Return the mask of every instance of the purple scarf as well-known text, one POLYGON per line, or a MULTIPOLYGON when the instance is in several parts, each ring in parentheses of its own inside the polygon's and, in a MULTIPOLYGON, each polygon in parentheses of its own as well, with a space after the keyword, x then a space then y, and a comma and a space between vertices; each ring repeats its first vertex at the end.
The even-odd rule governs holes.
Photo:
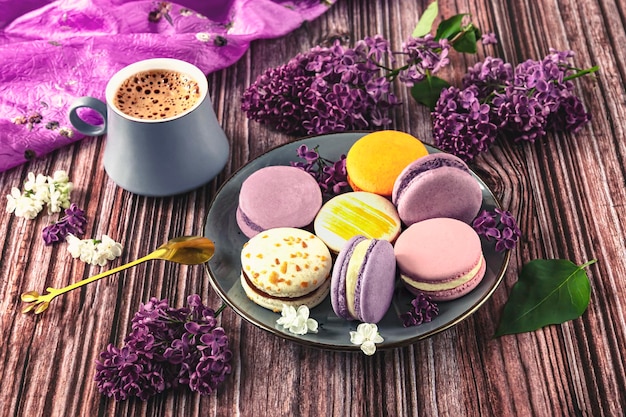
POLYGON ((88 95, 104 100, 104 89, 109 78, 122 67, 139 60, 157 57, 177 58, 194 64, 207 73, 227 67, 239 59, 255 39, 279 37, 297 28, 305 21, 314 19, 326 11, 332 2, 316 0, 181 0, 177 3, 137 0, 62 0, 51 2, 40 0, 5 1, 0 12, 0 172, 46 154, 55 149, 82 139, 82 135, 72 129, 67 114, 68 107, 78 97, 88 95))

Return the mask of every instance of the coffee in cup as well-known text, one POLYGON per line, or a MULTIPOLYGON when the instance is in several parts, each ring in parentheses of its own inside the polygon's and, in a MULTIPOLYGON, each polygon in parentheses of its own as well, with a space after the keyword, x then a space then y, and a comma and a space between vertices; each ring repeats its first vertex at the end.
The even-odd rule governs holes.
POLYGON ((170 58, 154 58, 133 63, 121 69, 110 78, 105 89, 105 101, 92 97, 81 97, 71 105, 69 119, 76 130, 88 136, 106 135, 106 144, 103 156, 103 163, 107 174, 117 185, 133 193, 152 197, 174 195, 196 188, 215 177, 225 166, 229 153, 229 142, 218 121, 208 93, 208 81, 205 74, 198 68, 190 63, 170 58), (102 125, 93 125, 81 119, 78 112, 82 108, 89 108, 96 111, 103 119, 102 125))
POLYGON ((161 69, 138 72, 132 75, 122 82, 115 94, 114 104, 120 111, 129 116, 141 119, 159 120, 176 116, 185 112, 194 106, 201 96, 198 82, 188 75, 177 71, 161 69))

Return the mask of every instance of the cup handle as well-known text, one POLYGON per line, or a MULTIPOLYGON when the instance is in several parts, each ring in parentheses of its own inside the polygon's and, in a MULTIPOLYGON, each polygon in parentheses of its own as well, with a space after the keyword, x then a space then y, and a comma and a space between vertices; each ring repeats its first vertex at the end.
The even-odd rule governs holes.
POLYGON ((81 97, 72 103, 69 110, 69 119, 74 128, 81 133, 90 136, 99 136, 106 133, 107 121, 107 108, 105 103, 98 99, 91 97, 81 97), (80 108, 89 108, 97 112, 102 117, 103 121, 103 125, 93 125, 86 122, 78 116, 77 111, 80 108))

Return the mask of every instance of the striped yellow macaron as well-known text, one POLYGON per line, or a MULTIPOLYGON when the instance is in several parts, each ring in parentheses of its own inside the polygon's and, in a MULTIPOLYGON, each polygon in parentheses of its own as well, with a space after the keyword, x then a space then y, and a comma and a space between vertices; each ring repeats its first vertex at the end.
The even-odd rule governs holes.
POLYGON ((377 194, 359 191, 337 195, 322 206, 314 221, 314 227, 315 233, 333 252, 338 253, 349 239, 355 236, 360 235, 370 239, 378 239, 393 242, 400 233, 401 223, 395 207, 389 200, 377 194))
POLYGON ((412 162, 428 154, 428 150, 420 140, 407 133, 391 130, 384 130, 368 134, 357 140, 349 150, 346 157, 346 166, 348 181, 354 191, 366 191, 388 197, 392 195, 393 187, 396 179, 403 169, 412 162))

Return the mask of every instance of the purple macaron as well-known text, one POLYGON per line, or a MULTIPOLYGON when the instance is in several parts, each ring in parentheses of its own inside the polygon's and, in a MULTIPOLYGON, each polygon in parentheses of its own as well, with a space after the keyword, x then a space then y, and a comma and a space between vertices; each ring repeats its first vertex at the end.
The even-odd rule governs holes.
POLYGON ((394 185, 392 196, 392 201, 396 206, 400 218, 407 226, 426 219, 443 217, 452 218, 469 223, 475 218, 479 211, 482 203, 482 191, 480 185, 467 166, 461 159, 453 155, 445 153, 433 153, 418 159, 406 167, 397 178, 394 185))
POLYGON ((348 241, 339 253, 333 268, 331 284, 331 301, 332 307, 337 316, 349 320, 357 320, 368 323, 377 323, 384 317, 391 304, 395 286, 396 262, 392 244, 386 240, 368 239, 363 236, 355 236, 348 241))
POLYGON ((237 224, 243 233, 250 238, 261 232, 272 228, 285 227, 301 228, 311 224, 322 204, 322 193, 317 181, 308 173, 298 168, 289 166, 267 166, 253 173, 243 182, 240 190, 238 207, 236 213, 237 224))

